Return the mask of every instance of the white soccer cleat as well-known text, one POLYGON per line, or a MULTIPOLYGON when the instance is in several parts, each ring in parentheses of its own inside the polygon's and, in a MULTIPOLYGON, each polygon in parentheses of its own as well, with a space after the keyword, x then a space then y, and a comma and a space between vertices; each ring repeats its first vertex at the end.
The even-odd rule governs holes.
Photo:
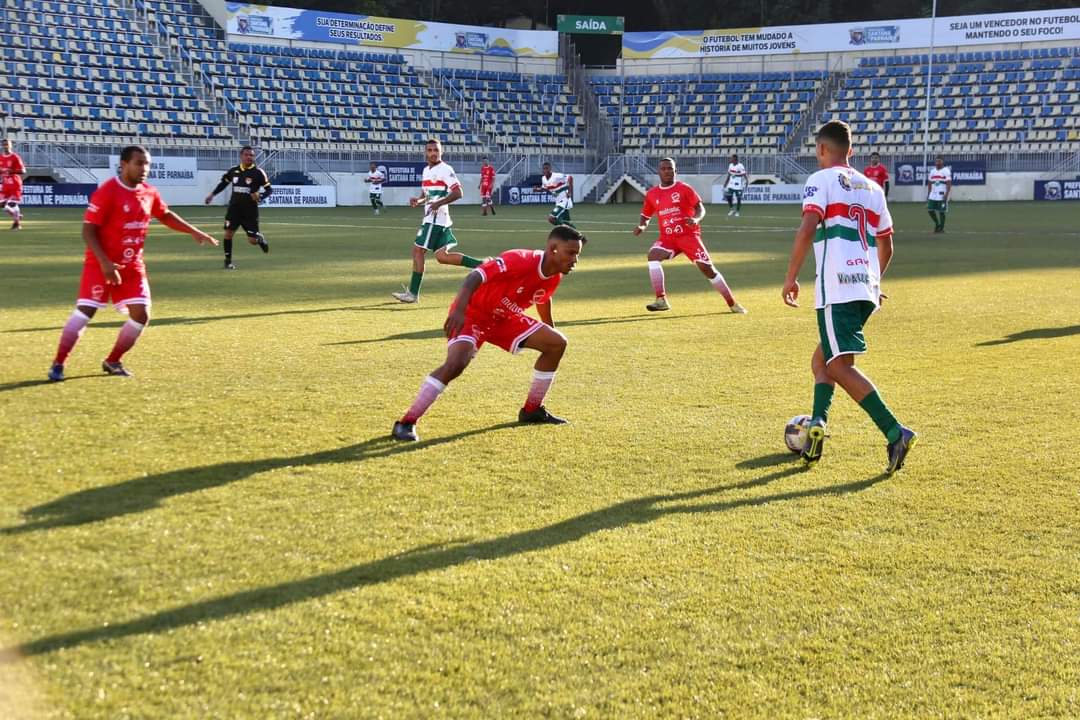
POLYGON ((730 312, 737 314, 747 314, 747 309, 737 302, 729 307, 730 312))
POLYGON ((734 214, 735 217, 740 217, 740 212, 736 210, 734 214))
POLYGON ((403 291, 391 293, 393 297, 400 302, 408 304, 414 304, 418 302, 418 297, 412 293, 403 285, 403 291))
POLYGON ((730 217, 736 214, 734 209, 730 209, 732 210, 729 210, 728 215, 730 217))

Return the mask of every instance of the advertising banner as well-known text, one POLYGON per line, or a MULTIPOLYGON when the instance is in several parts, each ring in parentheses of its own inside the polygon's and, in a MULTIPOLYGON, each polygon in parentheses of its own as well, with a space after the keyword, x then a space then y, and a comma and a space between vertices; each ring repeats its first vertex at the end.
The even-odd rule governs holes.
POLYGON ((98 184, 77 184, 60 183, 56 184, 24 184, 22 205, 29 207, 84 207, 88 204, 90 195, 97 189, 98 184))
MULTIPOLYGON (((927 19, 908 19, 735 29, 637 32, 623 34, 623 58, 628 59, 671 58, 700 58, 835 52, 878 48, 886 51, 929 46, 931 21, 927 19)), ((988 14, 938 18, 934 26, 935 45, 941 47, 1020 42, 1080 40, 1080 8, 1046 11, 988 14)))
POLYGON ((261 201, 260 205, 267 207, 336 207, 336 188, 332 186, 300 185, 274 185, 272 194, 261 201))
POLYGON ((1080 178, 1073 180, 1034 181, 1034 200, 1039 201, 1080 201, 1080 178))
MULTIPOLYGON (((804 186, 800 184, 751 184, 743 190, 742 200, 743 204, 769 204, 802 203, 804 186)), ((716 204, 726 203, 725 191, 722 184, 713 184, 711 203, 716 204)))
MULTIPOLYGON (((161 186, 192 186, 196 184, 197 172, 197 159, 193 157, 180 157, 151 155, 151 166, 147 181, 150 185, 161 186)), ((115 174, 119 171, 120 160, 119 155, 109 155, 109 166, 115 174)))
POLYGON ((529 185, 525 186, 505 186, 500 189, 500 204, 515 205, 555 205, 555 196, 547 191, 535 190, 535 186, 529 185))
POLYGON ((378 167, 386 178, 383 187, 409 187, 419 189, 422 182, 422 174, 427 162, 375 161, 378 167))
POLYGON ((308 41, 358 45, 388 49, 407 49, 514 57, 539 57, 554 58, 558 56, 558 32, 552 31, 519 30, 504 28, 459 25, 310 10, 226 2, 227 33, 258 37, 270 37, 308 41))
MULTIPOLYGON (((946 166, 951 169, 953 185, 986 185, 986 164, 984 160, 958 161, 946 161, 946 166)), ((927 169, 920 160, 897 160, 894 164, 893 184, 897 186, 926 185, 927 169)))

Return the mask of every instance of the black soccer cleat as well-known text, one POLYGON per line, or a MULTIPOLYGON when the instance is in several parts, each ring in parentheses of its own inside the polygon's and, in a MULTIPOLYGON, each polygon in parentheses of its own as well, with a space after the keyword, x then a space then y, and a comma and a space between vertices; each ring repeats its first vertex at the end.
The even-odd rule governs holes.
POLYGON ((887 448, 888 460, 888 465, 886 469, 886 473, 891 475, 903 467, 907 455, 917 442, 918 436, 916 433, 908 428, 900 426, 901 436, 896 442, 888 444, 887 448))
POLYGON ((266 239, 262 233, 257 233, 254 237, 254 240, 264 254, 269 252, 269 245, 266 239))
POLYGON ((518 422, 526 424, 548 424, 559 425, 569 423, 567 419, 556 416, 549 413, 544 406, 540 406, 532 411, 527 411, 523 408, 519 410, 518 422))
POLYGON ((106 373, 110 375, 122 377, 133 377, 133 374, 123 366, 122 362, 110 362, 107 360, 102 361, 102 370, 106 373))
POLYGON ((397 440, 414 442, 419 440, 418 436, 415 430, 415 424, 398 421, 393 424, 392 437, 397 440))
POLYGON ((819 461, 823 453, 824 442, 826 435, 826 423, 822 420, 817 418, 812 420, 808 427, 807 438, 806 443, 801 454, 801 458, 808 464, 819 461))

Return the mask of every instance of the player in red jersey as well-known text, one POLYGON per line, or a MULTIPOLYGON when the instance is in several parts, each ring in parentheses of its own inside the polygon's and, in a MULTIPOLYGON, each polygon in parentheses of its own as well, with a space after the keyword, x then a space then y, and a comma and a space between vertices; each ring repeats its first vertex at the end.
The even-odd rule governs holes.
POLYGON ((52 381, 64 381, 64 363, 97 310, 111 301, 114 307, 128 313, 129 318, 121 328, 113 349, 101 365, 107 374, 128 377, 132 374, 122 365, 121 358, 134 344, 149 320, 150 288, 143 260, 143 246, 152 216, 171 229, 189 234, 200 244, 218 245, 217 241, 208 234, 189 224, 169 209, 156 189, 145 182, 151 163, 150 154, 142 146, 128 146, 122 150, 119 175, 106 181, 92 194, 85 214, 82 235, 87 246, 76 308, 63 328, 57 352, 47 377, 52 381))
POLYGON ((482 211, 485 217, 490 209, 492 216, 496 215, 492 199, 492 193, 494 188, 496 177, 495 167, 490 164, 485 156, 482 161, 479 190, 480 190, 482 211))
POLYGON ((883 188, 886 198, 890 190, 889 180, 889 174, 885 165, 881 164, 879 153, 875 152, 870 155, 870 164, 864 168, 863 175, 874 181, 883 188))
POLYGON ((444 328, 448 341, 447 358, 443 364, 424 379, 417 397, 401 419, 394 424, 392 435, 397 440, 416 441, 415 424, 451 382, 463 372, 484 343, 489 342, 513 354, 526 347, 541 353, 534 366, 533 379, 525 402, 518 415, 518 422, 534 424, 565 424, 567 420, 550 414, 543 404, 567 345, 566 337, 552 326, 551 299, 563 276, 572 271, 587 239, 580 232, 567 226, 557 226, 550 231, 545 250, 511 250, 485 262, 469 274, 451 306, 444 328), (525 315, 523 311, 535 304, 543 323, 525 315))
POLYGON ((2 153, 0 153, 0 204, 4 204, 4 210, 13 218, 12 230, 21 230, 22 213, 20 206, 22 199, 22 176, 26 171, 21 157, 12 151, 12 142, 9 138, 5 138, 2 143, 2 153))
POLYGON ((698 267, 717 291, 721 293, 733 313, 746 314, 746 309, 736 302, 723 276, 715 267, 701 239, 700 223, 706 212, 699 196, 692 187, 676 179, 676 165, 672 158, 663 158, 658 169, 660 184, 647 192, 641 211, 640 223, 632 232, 636 237, 646 230, 652 215, 658 216, 660 237, 648 251, 648 267, 656 300, 645 307, 650 311, 665 311, 670 309, 666 294, 664 274, 661 262, 682 253, 698 267))

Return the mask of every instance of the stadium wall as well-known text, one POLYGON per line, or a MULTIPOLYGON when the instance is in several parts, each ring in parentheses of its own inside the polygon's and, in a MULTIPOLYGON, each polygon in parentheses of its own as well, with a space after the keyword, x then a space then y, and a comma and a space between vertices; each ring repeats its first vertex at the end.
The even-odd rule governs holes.
MULTIPOLYGON (((987 173, 985 185, 960 185, 953 188, 952 199, 959 201, 983 201, 1034 200, 1034 181, 1048 178, 1046 173, 1026 172, 987 173)), ((221 176, 221 171, 197 171, 195 186, 158 186, 167 204, 181 206, 202 205, 205 197, 217 184, 221 176)), ((355 173, 330 173, 335 182, 338 206, 365 206, 369 203, 365 174, 355 173)), ((708 205, 712 196, 712 187, 722 183, 725 176, 713 174, 680 174, 679 179, 693 187, 708 205)), ((410 197, 417 195, 418 187, 386 187, 383 192, 383 201, 388 206, 407 206, 410 197)), ((479 205, 479 173, 459 174, 465 195, 458 205, 479 205)), ((925 202, 926 190, 919 186, 894 186, 890 193, 890 202, 925 202)), ((575 173, 575 202, 580 203, 602 176, 575 173)), ((99 184, 112 176, 110 169, 92 169, 99 184)), ((226 205, 229 193, 223 192, 214 201, 214 205, 226 205)), ((498 175, 497 186, 506 180, 506 175, 498 175)), ((762 177, 751 175, 751 182, 762 177)), ((656 183, 656 177, 648 179, 651 183, 656 183)))

